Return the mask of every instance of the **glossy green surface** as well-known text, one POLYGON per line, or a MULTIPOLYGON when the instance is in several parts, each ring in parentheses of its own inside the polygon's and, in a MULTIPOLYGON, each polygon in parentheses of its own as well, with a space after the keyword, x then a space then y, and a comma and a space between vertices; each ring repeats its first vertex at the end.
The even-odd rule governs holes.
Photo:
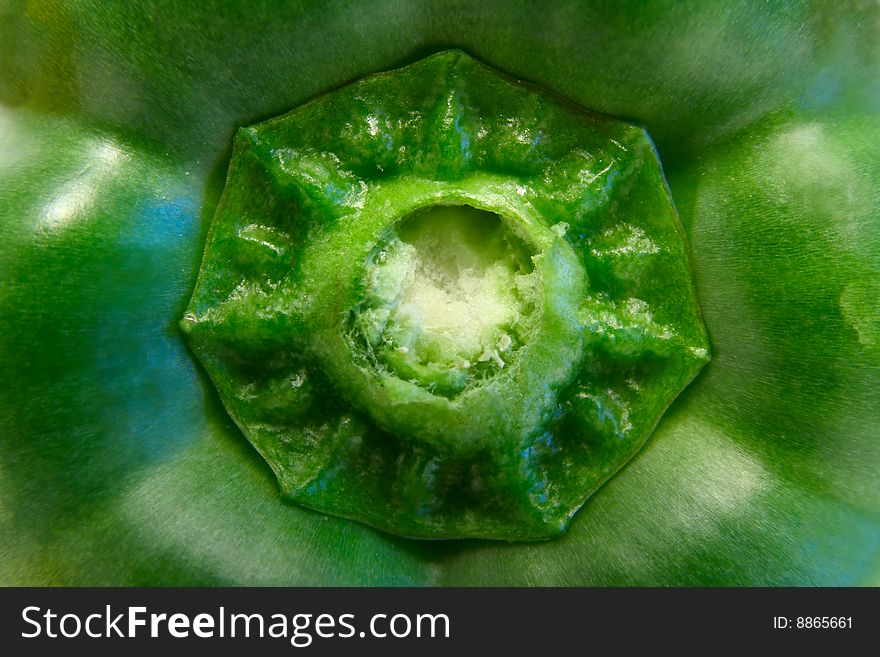
POLYGON ((453 49, 388 73, 371 76, 316 99, 279 118, 242 130, 237 137, 225 189, 212 223, 196 290, 181 324, 235 422, 272 467, 286 496, 306 506, 359 520, 407 537, 536 540, 560 534, 582 502, 639 450, 667 406, 708 360, 708 343, 695 300, 682 233, 653 149, 642 129, 582 111, 543 91, 508 78, 453 49))
POLYGON ((182 6, 178 3, 4 3, 0 20, 0 342, 0 582, 26 584, 880 584, 880 391, 877 291, 880 286, 878 8, 874 3, 659 2, 530 3, 400 2, 251 3, 182 6), (352 522, 294 508, 280 501, 271 471, 233 425, 175 329, 193 288, 210 218, 220 195, 234 132, 371 72, 392 68, 456 46, 496 68, 534 82, 593 110, 644 124, 655 141, 690 244, 696 285, 714 359, 668 412, 644 450, 585 504, 561 539, 534 545, 464 542, 434 544, 398 539, 352 522))

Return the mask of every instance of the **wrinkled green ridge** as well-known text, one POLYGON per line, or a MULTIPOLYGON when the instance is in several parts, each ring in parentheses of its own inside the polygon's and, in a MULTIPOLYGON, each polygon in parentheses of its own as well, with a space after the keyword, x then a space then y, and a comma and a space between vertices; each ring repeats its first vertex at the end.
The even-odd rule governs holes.
MULTIPOLYGON (((234 420, 273 468, 286 496, 309 507, 353 518, 404 536, 435 538, 541 539, 561 533, 577 508, 642 446, 668 404, 708 360, 708 346, 689 276, 686 247, 654 152, 642 129, 573 108, 553 96, 510 80, 458 51, 447 51, 393 72, 372 76, 312 101, 279 118, 244 129, 236 143, 224 192, 212 225, 195 293, 181 324, 234 420), (388 231, 426 208, 466 205, 497 213, 502 228, 529 248, 537 284, 534 326, 506 368, 497 353, 500 369, 448 395, 439 394, 410 370, 381 366, 352 332, 352 322, 368 297, 363 282, 388 231)), ((452 215, 475 223, 478 209, 440 217, 437 250, 452 249, 452 215)))
POLYGON ((0 257, 0 582, 24 584, 642 584, 669 585, 880 584, 880 519, 877 312, 880 261, 878 123, 878 8, 872 2, 804 3, 560 2, 550 10, 534 3, 396 2, 334 2, 313 6, 254 2, 184 8, 178 3, 9 2, 0 11, 0 229, 4 245, 0 257), (713 361, 671 409, 641 453, 579 511, 565 537, 536 545, 465 543, 428 544, 397 539, 360 525, 292 507, 279 501, 274 476, 229 420, 174 328, 194 285, 208 220, 220 194, 234 132, 373 71, 386 70, 452 45, 594 110, 636 120, 654 136, 691 246, 696 283, 713 347, 713 361))

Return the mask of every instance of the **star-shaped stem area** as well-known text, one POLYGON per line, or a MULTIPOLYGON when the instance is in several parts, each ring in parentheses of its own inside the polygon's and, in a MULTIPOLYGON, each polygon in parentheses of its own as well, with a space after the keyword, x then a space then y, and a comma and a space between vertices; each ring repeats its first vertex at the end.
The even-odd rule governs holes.
POLYGON ((689 272, 686 245, 656 154, 643 129, 589 113, 541 89, 511 79, 459 52, 450 50, 398 70, 360 80, 269 121, 241 130, 236 138, 227 183, 211 227, 196 290, 181 325, 234 420, 275 471, 284 494, 297 503, 413 537, 536 540, 558 535, 585 500, 640 449, 669 404, 708 360, 708 345, 689 272))

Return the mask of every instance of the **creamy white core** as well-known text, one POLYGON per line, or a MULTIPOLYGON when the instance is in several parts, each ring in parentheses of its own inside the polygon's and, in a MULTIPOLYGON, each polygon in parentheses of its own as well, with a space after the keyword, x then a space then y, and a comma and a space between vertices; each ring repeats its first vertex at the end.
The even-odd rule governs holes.
POLYGON ((468 370, 483 378, 507 366, 534 323, 539 282, 528 248, 508 229, 498 215, 465 206, 434 206, 400 222, 371 256, 364 281, 365 301, 357 313, 357 326, 376 361, 395 371, 400 377, 432 387, 459 389, 467 384, 468 370))

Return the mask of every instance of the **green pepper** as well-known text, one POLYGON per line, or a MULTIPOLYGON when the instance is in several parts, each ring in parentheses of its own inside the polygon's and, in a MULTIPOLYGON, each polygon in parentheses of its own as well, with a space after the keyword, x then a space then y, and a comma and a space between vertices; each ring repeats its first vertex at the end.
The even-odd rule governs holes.
POLYGON ((877 584, 880 571, 880 489, 878 485, 880 405, 880 192, 877 5, 867 3, 625 3, 393 2, 250 3, 182 7, 177 3, 27 2, 5 6, 0 21, 0 286, 0 516, 1 582, 30 584, 877 584), (674 403, 640 453, 586 502, 562 537, 539 544, 405 539, 283 502, 272 472, 233 423, 178 327, 192 294, 237 129, 280 114, 366 75, 395 68, 448 48, 459 48, 494 68, 541 87, 592 111, 643 126, 654 139, 688 241, 695 284, 712 348, 712 361, 674 403))

